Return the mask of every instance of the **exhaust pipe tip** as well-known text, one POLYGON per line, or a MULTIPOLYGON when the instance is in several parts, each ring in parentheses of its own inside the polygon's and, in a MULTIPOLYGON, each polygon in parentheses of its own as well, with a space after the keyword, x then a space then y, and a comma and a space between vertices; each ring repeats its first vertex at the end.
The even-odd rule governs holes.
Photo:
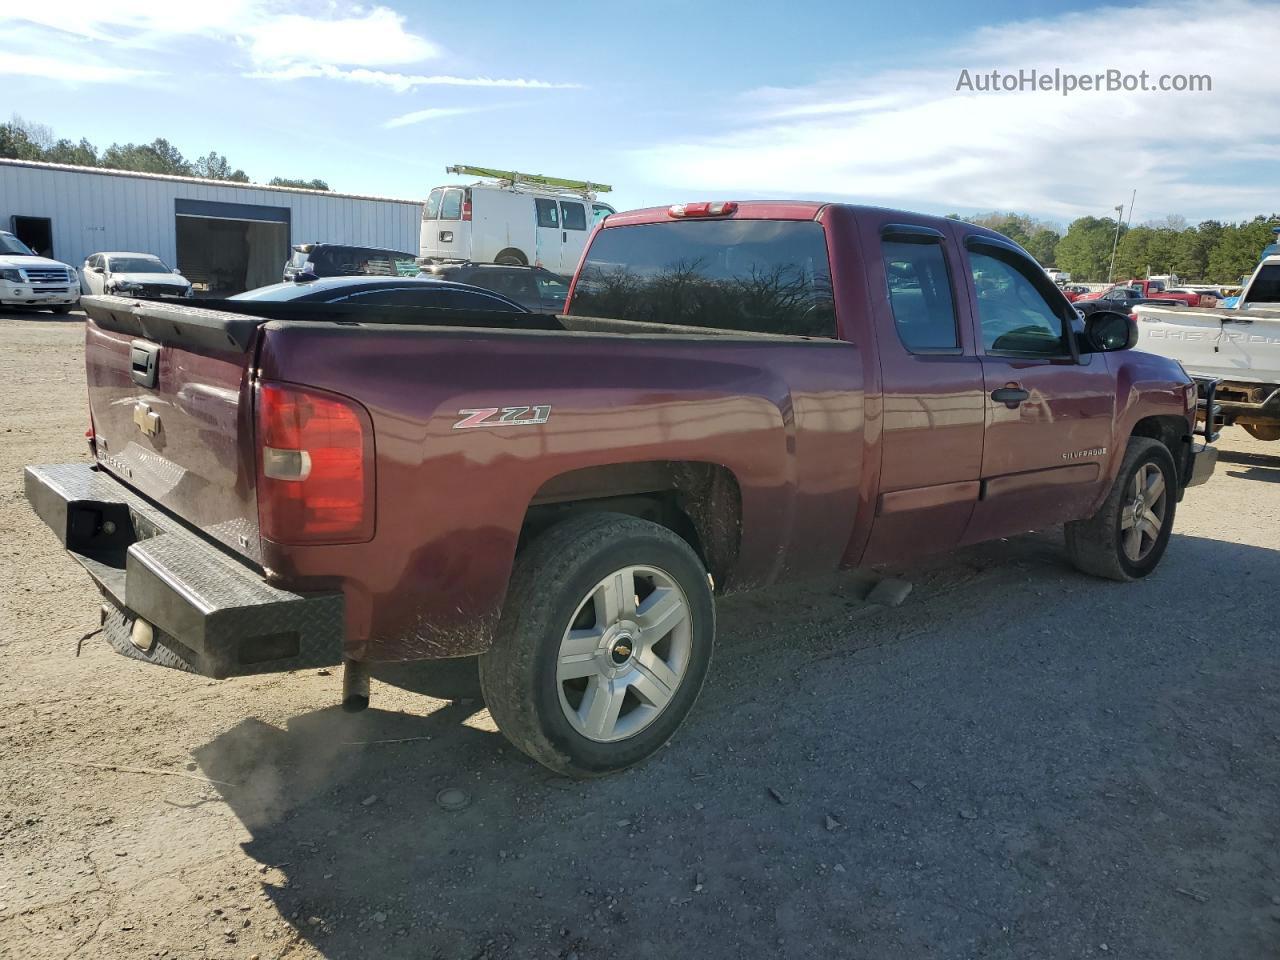
POLYGON ((369 664, 350 659, 344 659, 342 709, 350 713, 359 712, 368 708, 370 700, 370 669, 369 664))

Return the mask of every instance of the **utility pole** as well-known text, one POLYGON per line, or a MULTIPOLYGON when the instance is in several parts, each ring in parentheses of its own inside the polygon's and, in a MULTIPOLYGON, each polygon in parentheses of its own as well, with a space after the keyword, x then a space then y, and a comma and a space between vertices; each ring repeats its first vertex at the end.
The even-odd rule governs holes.
POLYGON ((1120 229, 1123 221, 1123 213, 1124 207, 1122 203, 1114 208, 1117 214, 1117 219, 1110 265, 1106 279, 1108 283, 1112 282, 1114 270, 1114 265, 1120 229))

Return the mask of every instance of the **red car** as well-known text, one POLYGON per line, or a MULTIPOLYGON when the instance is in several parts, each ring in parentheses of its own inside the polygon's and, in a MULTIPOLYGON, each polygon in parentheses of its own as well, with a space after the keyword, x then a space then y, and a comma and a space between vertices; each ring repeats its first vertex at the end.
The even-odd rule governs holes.
POLYGON ((216 677, 345 662, 348 705, 367 705, 370 663, 477 655, 486 703, 501 731, 527 755, 567 775, 600 775, 638 762, 665 744, 694 703, 709 666, 715 632, 714 596, 858 565, 887 563, 1065 522, 1067 553, 1081 571, 1121 581, 1149 575, 1166 551, 1182 491, 1214 470, 1215 449, 1194 443, 1196 388, 1175 361, 1136 351, 1133 319, 1102 311, 1083 322, 1033 259, 1003 236, 972 224, 903 212, 816 202, 691 203, 612 215, 593 232, 561 316, 390 305, 246 302, 220 309, 102 297, 85 298, 92 463, 27 467, 27 499, 104 592, 104 638, 132 658, 216 677))

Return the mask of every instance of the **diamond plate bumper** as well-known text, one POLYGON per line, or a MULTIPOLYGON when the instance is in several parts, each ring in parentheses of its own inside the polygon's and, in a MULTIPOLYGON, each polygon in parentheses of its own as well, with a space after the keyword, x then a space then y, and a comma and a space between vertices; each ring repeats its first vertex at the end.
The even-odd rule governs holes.
POLYGON ((133 658, 217 678, 335 664, 342 662, 344 613, 341 593, 297 594, 266 584, 260 572, 199 535, 104 471, 86 463, 26 467, 25 495, 38 516, 52 529, 71 556, 84 566, 105 596, 103 632, 115 650, 133 658), (153 626, 150 638, 132 628, 139 618, 153 626), (130 637, 140 635, 151 642, 140 648, 130 637))

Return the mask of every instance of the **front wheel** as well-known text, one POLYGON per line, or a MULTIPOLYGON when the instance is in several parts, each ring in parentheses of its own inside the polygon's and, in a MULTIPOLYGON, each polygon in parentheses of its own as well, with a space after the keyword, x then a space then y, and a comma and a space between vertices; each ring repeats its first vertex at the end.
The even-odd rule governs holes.
POLYGON ((1155 569, 1167 548, 1176 510, 1177 474, 1173 459, 1167 447, 1155 439, 1136 437, 1129 440, 1125 455, 1111 490, 1100 509, 1090 518, 1065 524, 1066 543, 1070 558, 1077 568, 1092 575, 1123 581, 1145 577, 1155 569))
POLYGON ((705 569, 692 547, 666 528, 633 517, 605 513, 570 519, 545 532, 517 557, 508 596, 493 647, 479 658, 481 687, 492 718, 508 740, 527 755, 557 772, 576 777, 600 776, 626 768, 648 757, 669 740, 694 704, 709 666, 714 638, 714 607, 705 569))

